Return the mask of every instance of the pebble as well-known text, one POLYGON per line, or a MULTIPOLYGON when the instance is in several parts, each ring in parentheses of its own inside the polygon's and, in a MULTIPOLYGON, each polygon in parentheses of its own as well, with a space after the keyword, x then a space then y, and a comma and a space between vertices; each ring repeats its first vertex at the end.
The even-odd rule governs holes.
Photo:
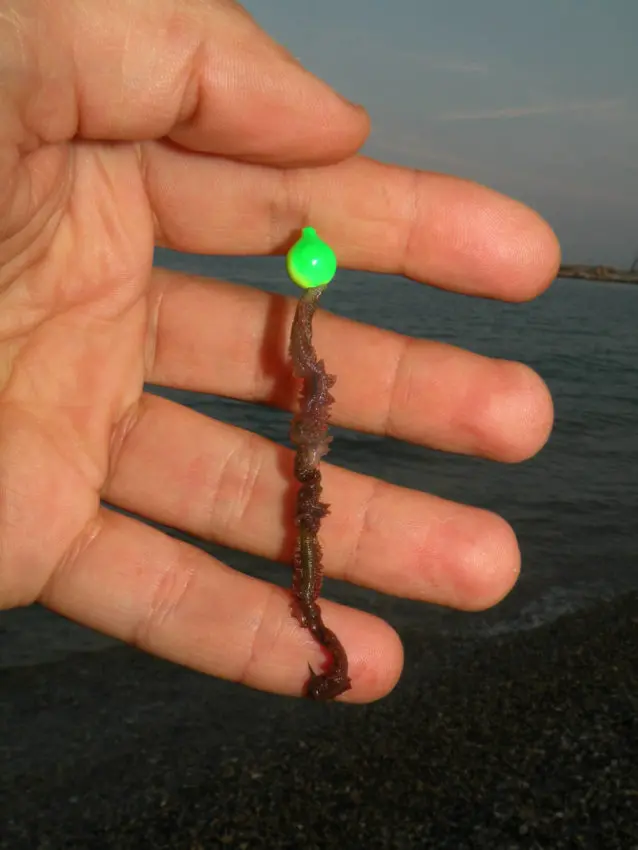
POLYGON ((122 647, 39 666, 12 669, 1 673, 0 848, 12 850, 119 848, 163 850, 322 848, 435 848, 439 850, 552 850, 603 847, 607 850, 638 849, 638 595, 632 593, 614 603, 562 618, 539 629, 477 642, 427 643, 417 629, 404 632, 406 673, 391 696, 370 706, 325 705, 265 695, 197 674, 122 647))

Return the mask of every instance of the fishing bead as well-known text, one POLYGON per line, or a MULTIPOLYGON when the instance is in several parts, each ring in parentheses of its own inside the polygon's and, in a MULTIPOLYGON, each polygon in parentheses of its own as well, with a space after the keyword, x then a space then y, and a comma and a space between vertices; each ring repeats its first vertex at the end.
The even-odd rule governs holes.
POLYGON ((337 271, 337 260, 334 252, 329 245, 318 237, 314 228, 310 227, 304 227, 300 238, 290 249, 287 255, 286 262, 288 273, 293 282, 302 288, 307 289, 326 285, 331 281, 337 271))

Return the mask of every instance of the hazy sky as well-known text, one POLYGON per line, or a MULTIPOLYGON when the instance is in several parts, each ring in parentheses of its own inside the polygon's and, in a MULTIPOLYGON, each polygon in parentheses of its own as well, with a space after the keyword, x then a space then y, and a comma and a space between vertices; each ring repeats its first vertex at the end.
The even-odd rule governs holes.
POLYGON ((629 265, 638 251, 638 0, 359 0, 245 0, 244 5, 273 37, 286 45, 304 64, 352 99, 365 105, 372 116, 373 130, 367 152, 387 161, 463 175, 482 182, 530 203, 550 221, 560 236, 566 262, 602 262, 629 265))

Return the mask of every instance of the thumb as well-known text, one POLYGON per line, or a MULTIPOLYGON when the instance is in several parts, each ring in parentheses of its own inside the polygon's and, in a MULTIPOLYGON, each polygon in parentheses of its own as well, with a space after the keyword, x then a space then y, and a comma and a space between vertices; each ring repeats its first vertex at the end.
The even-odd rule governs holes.
POLYGON ((86 139, 140 141, 165 137, 192 150, 230 156, 248 161, 280 165, 299 165, 335 161, 351 155, 363 144, 369 128, 366 112, 342 99, 331 88, 302 68, 286 51, 266 35, 240 6, 230 0, 76 0, 54 4, 44 0, 18 0, 15 12, 0 29, 0 48, 12 96, 5 100, 16 110, 6 126, 23 124, 25 136, 58 143, 79 136, 86 139))

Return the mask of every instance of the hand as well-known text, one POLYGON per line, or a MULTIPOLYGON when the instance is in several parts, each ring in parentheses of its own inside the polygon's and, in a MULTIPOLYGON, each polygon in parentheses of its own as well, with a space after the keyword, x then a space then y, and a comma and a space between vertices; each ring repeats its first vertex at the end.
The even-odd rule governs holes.
MULTIPOLYGON (((335 247, 343 266, 397 273, 453 290, 515 301, 532 298, 551 281, 559 261, 553 232, 531 210, 467 181, 386 166, 354 155, 369 130, 366 115, 307 73, 229 0, 53 3, 15 0, 0 18, 0 365, 0 608, 40 602, 63 615, 174 661, 261 689, 299 695, 317 647, 290 615, 290 598, 284 590, 236 573, 207 554, 132 518, 101 508, 100 498, 131 512, 273 560, 290 555, 284 510, 291 454, 282 447, 142 391, 144 381, 261 402, 293 404, 292 394, 280 399, 263 361, 264 344, 283 362, 287 339, 273 336, 269 319, 282 301, 260 291, 151 268, 154 242, 192 253, 244 254, 281 252, 309 221, 335 247)), ((443 345, 418 341, 322 315, 315 330, 322 353, 340 368, 335 423, 448 450, 513 462, 528 457, 545 442, 552 420, 551 400, 541 380, 523 365, 493 361, 443 345)), ((503 596, 515 581, 520 559, 512 529, 494 515, 324 465, 324 485, 333 510, 322 529, 327 574, 391 593, 470 609, 488 606, 503 596)), ((389 692, 401 672, 402 650, 397 634, 379 619, 326 601, 323 614, 348 649, 353 689, 345 698, 363 703, 389 692)), ((285 304, 285 328, 292 316, 293 298, 285 304)))

